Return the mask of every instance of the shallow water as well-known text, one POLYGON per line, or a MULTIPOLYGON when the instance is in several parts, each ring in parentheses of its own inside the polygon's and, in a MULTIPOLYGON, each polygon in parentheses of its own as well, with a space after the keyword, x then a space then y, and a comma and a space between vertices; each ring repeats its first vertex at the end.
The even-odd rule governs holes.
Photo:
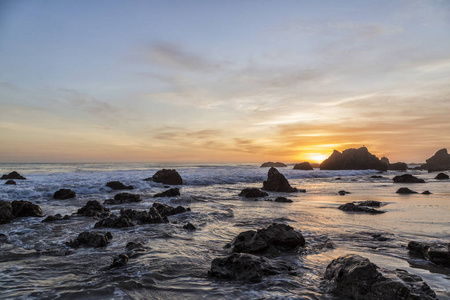
MULTIPOLYGON (((74 213, 89 200, 104 200, 113 197, 115 193, 105 186, 107 181, 117 180, 135 187, 131 192, 140 194, 143 199, 140 203, 107 206, 117 214, 120 208, 147 209, 156 201, 174 206, 178 205, 189 206, 193 211, 169 217, 171 224, 151 224, 122 229, 109 229, 114 238, 106 248, 80 248, 67 255, 64 242, 75 237, 84 230, 91 230, 96 220, 85 217, 73 217, 69 220, 42 224, 40 218, 22 218, 0 226, 0 233, 7 234, 7 242, 0 244, 0 298, 24 299, 228 299, 335 299, 321 289, 321 280, 326 267, 332 259, 347 253, 357 253, 367 257, 379 266, 391 269, 400 268, 422 277, 435 291, 440 299, 450 299, 450 270, 408 254, 406 246, 410 240, 450 242, 450 182, 433 180, 434 174, 417 171, 411 172, 427 181, 423 184, 411 184, 406 186, 419 192, 430 190, 433 194, 398 195, 394 192, 402 185, 392 183, 392 177, 399 174, 395 172, 384 173, 382 179, 369 178, 377 171, 301 171, 290 168, 278 168, 294 186, 308 191, 287 195, 294 203, 245 200, 237 196, 244 187, 261 187, 268 170, 254 165, 201 165, 109 164, 0 164, 0 172, 5 173, 15 170, 28 178, 24 181, 17 180, 17 186, 0 184, 0 200, 28 200, 40 205, 45 215, 74 213), (257 284, 245 284, 208 278, 207 272, 213 259, 227 254, 223 247, 242 231, 264 227, 273 222, 283 222, 301 230, 308 242, 304 251, 278 256, 296 268, 297 275, 270 276, 257 284), (172 198, 153 198, 153 194, 166 190, 162 185, 141 180, 151 176, 160 168, 176 168, 185 182, 181 189, 181 196, 172 198), (363 200, 378 200, 384 203, 385 214, 373 215, 346 213, 336 208, 343 203, 363 200), (124 267, 108 269, 114 257, 123 252, 127 243, 137 239, 143 241, 148 250, 131 259, 124 267), (60 188, 72 188, 77 194, 77 198, 68 200, 52 200, 52 194, 60 188), (198 230, 190 232, 181 227, 188 222, 195 224, 198 230), (322 247, 328 238, 334 243, 334 249, 322 247), (341 196, 336 193, 340 190, 351 191, 349 195, 341 196)), ((269 193, 272 199, 285 193, 269 193)))

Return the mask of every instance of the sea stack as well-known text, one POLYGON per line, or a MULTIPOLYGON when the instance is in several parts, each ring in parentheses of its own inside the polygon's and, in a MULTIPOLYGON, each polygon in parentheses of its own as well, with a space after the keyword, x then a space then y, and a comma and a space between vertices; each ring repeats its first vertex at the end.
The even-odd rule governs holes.
POLYGON ((385 171, 388 169, 388 165, 379 160, 376 156, 370 153, 367 148, 363 146, 363 147, 356 149, 353 148, 345 150, 342 153, 336 150, 334 150, 333 154, 327 159, 321 163, 320 168, 322 170, 362 170, 373 169, 381 171, 385 171))
POLYGON ((436 152, 433 156, 426 160, 426 164, 423 166, 430 172, 435 171, 439 171, 450 170, 450 154, 448 154, 447 150, 448 149, 444 148, 436 152))
POLYGON ((267 180, 263 182, 263 190, 278 192, 296 192, 299 191, 295 188, 291 187, 291 186, 286 178, 275 168, 271 167, 268 172, 268 178, 267 180))

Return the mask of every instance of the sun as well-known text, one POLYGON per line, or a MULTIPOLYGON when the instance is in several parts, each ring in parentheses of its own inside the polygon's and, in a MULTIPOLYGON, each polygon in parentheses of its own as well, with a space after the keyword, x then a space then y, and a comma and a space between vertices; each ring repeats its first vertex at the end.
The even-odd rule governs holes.
POLYGON ((308 155, 308 158, 314 162, 320 163, 324 161, 324 160, 328 158, 328 156, 324 154, 316 153, 310 153, 312 154, 308 155))

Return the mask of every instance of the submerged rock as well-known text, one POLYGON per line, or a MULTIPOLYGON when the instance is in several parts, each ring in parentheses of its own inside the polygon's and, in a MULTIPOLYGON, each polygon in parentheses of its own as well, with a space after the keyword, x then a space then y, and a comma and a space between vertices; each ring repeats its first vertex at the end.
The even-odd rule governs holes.
POLYGON ((386 171, 388 167, 385 163, 381 162, 376 156, 371 154, 366 147, 362 147, 358 149, 351 148, 343 151, 342 153, 336 150, 332 154, 330 157, 321 163, 320 168, 322 170, 360 170, 373 169, 382 171, 386 171))
POLYGON ((183 226, 183 229, 189 230, 191 231, 196 230, 196 227, 191 223, 189 222, 183 226))
POLYGON ((53 198, 54 199, 58 199, 63 200, 67 199, 74 198, 76 197, 76 193, 70 189, 60 189, 54 193, 53 198))
POLYGON ((27 179, 18 173, 19 172, 14 171, 12 172, 11 173, 2 175, 2 177, 0 179, 3 180, 13 179, 18 180, 25 180, 27 179))
POLYGON ((314 170, 310 163, 308 162, 305 162, 297 164, 293 167, 293 169, 298 170, 314 170))
POLYGON ((275 168, 271 167, 268 172, 268 178, 267 180, 263 182, 263 190, 279 192, 295 192, 299 191, 295 188, 291 187, 287 179, 275 168))
POLYGON ((60 214, 54 214, 56 215, 51 215, 46 217, 42 222, 51 222, 55 221, 66 220, 70 219, 70 217, 69 215, 65 215, 64 217, 60 214))
POLYGON ((396 162, 398 163, 389 164, 388 166, 388 170, 401 171, 406 171, 408 167, 406 163, 402 162, 396 162))
POLYGON ((396 183, 425 183, 425 181, 410 174, 402 174, 404 175, 395 176, 392 180, 396 183))
POLYGON ((380 179, 385 178, 383 176, 379 175, 374 175, 370 176, 370 178, 375 179, 380 179))
POLYGON ((420 255, 434 263, 445 266, 450 267, 450 243, 425 242, 410 241, 407 247, 410 252, 420 255))
POLYGON ((10 179, 11 180, 8 180, 4 183, 7 185, 16 185, 16 182, 14 180, 10 179))
POLYGON ((284 274, 295 274, 292 268, 283 261, 270 259, 249 254, 235 253, 225 258, 217 258, 212 261, 211 268, 208 273, 209 276, 227 280, 237 280, 252 283, 256 283, 261 282, 263 277, 271 275, 284 274))
POLYGON ((403 187, 401 188, 399 188, 396 192, 396 193, 401 194, 413 194, 418 193, 414 191, 409 189, 410 188, 403 187))
POLYGON ((344 196, 342 195, 351 194, 350 192, 344 190, 340 190, 338 193, 338 194, 344 196))
POLYGON ((76 239, 66 242, 66 245, 73 248, 79 248, 80 246, 91 247, 103 247, 107 246, 108 242, 113 238, 110 232, 103 233, 99 233, 86 231, 81 233, 80 233, 76 239))
POLYGON ((277 202, 288 203, 292 203, 293 201, 293 200, 283 197, 278 197, 273 201, 277 202))
POLYGON ((240 197, 252 198, 265 197, 269 194, 257 188, 244 188, 239 194, 240 197))
POLYGON ((185 208, 182 206, 173 207, 171 206, 155 202, 153 205, 153 206, 162 217, 165 217, 182 213, 189 211, 191 211, 190 208, 185 208))
POLYGON ((448 154, 447 150, 448 149, 444 148, 436 152, 433 156, 426 160, 426 164, 425 166, 427 170, 431 172, 434 171, 439 171, 450 170, 450 154, 448 154))
POLYGON ((398 269, 394 271, 381 269, 366 258, 353 254, 349 254, 338 258, 332 261, 327 267, 324 277, 325 278, 328 292, 340 297, 348 299, 397 299, 401 300, 420 299, 437 299, 435 293, 419 276, 410 274, 406 271, 398 269))
POLYGON ((422 193, 422 194, 427 195, 433 194, 429 191, 427 190, 423 192, 422 193))
POLYGON ((155 194, 154 197, 173 197, 180 196, 180 192, 179 188, 172 188, 170 189, 160 193, 155 194))
POLYGON ((140 224, 145 224, 164 223, 168 223, 169 221, 166 217, 162 217, 158 211, 154 208, 153 207, 148 211, 141 211, 130 209, 122 209, 120 212, 121 216, 126 216, 132 220, 136 221, 140 224))
POLYGON ((94 200, 91 200, 86 203, 86 205, 79 209, 78 208, 77 214, 85 216, 99 218, 103 218, 109 216, 111 213, 109 209, 104 207, 98 201, 94 200))
POLYGON ((365 201, 357 202, 359 206, 363 206, 376 207, 380 207, 382 203, 379 201, 372 200, 369 200, 365 201))
POLYGON ((122 183, 123 182, 117 181, 111 181, 107 183, 106 186, 114 190, 131 190, 135 188, 131 185, 127 186, 122 183))
POLYGON ((152 177, 144 179, 146 181, 152 181, 169 185, 182 185, 183 181, 179 173, 174 169, 164 169, 157 171, 152 177))
POLYGON ((130 203, 141 202, 142 200, 139 194, 123 193, 119 193, 114 196, 114 199, 108 199, 104 201, 104 204, 113 204, 113 205, 126 203, 130 203))
POLYGON ((39 206, 28 201, 21 200, 19 201, 14 201, 11 203, 12 207, 12 210, 13 218, 26 217, 43 217, 43 214, 41 209, 39 206))
POLYGON ((445 180, 450 178, 450 176, 444 173, 439 173, 435 178, 435 179, 440 180, 445 180))
POLYGON ((115 215, 110 215, 112 216, 103 219, 96 223, 95 222, 94 228, 104 227, 109 228, 121 228, 130 227, 134 226, 134 224, 130 218, 128 216, 124 215, 119 216, 119 217, 115 215))
POLYGON ((364 202, 358 204, 352 203, 347 203, 343 205, 339 206, 339 209, 347 212, 360 212, 374 214, 380 214, 385 212, 383 211, 377 210, 367 206, 369 205, 364 205, 364 202))
POLYGON ((287 167, 287 165, 283 163, 279 162, 266 162, 264 163, 260 166, 261 168, 266 167, 287 167))
POLYGON ((124 253, 122 253, 118 255, 119 256, 113 259, 113 263, 109 266, 110 268, 110 269, 124 266, 127 262, 128 262, 129 258, 128 254, 124 253))

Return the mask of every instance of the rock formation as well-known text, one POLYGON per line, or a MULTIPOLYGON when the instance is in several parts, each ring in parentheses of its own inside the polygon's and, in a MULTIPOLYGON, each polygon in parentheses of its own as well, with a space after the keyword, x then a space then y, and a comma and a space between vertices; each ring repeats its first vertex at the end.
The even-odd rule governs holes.
POLYGON ((402 162, 396 162, 398 163, 389 164, 388 166, 388 170, 399 171, 406 171, 408 167, 406 163, 402 162))
POLYGON ((94 200, 91 200, 86 203, 86 205, 79 209, 78 208, 77 214, 85 216, 99 218, 103 218, 108 216, 111 214, 109 209, 101 205, 98 201, 94 200))
POLYGON ((389 159, 387 157, 383 156, 380 160, 382 162, 387 165, 391 164, 390 163, 389 159))
POLYGON ((63 200, 67 199, 74 198, 76 197, 76 193, 73 191, 69 189, 60 189, 54 193, 53 198, 54 199, 58 199, 63 200))
POLYGON ((248 198, 252 198, 265 197, 269 194, 257 188, 245 188, 240 192, 239 196, 248 198))
POLYGON ((183 181, 179 173, 174 169, 163 169, 158 171, 151 177, 144 179, 146 181, 151 181, 159 183, 161 183, 169 185, 182 185, 183 181))
POLYGON ((381 162, 376 156, 371 154, 366 147, 362 147, 358 149, 351 148, 346 150, 341 153, 335 149, 331 156, 320 164, 320 170, 360 170, 373 169, 382 171, 386 171, 388 167, 385 163, 381 162))
POLYGON ((131 185, 127 186, 122 183, 123 182, 117 181, 111 181, 107 183, 106 186, 114 190, 131 190, 135 188, 131 185))
POLYGON ((439 173, 435 178, 435 179, 440 180, 445 180, 450 178, 449 175, 448 175, 444 173, 439 173))
POLYGON ((404 175, 395 176, 392 180, 396 183, 425 183, 425 181, 424 180, 414 176, 410 174, 402 174, 404 175))
POLYGON ((263 190, 279 192, 295 192, 299 191, 295 188, 291 187, 287 179, 275 168, 271 167, 268 172, 268 178, 267 180, 263 182, 263 190))
POLYGON ((436 152, 433 156, 426 160, 426 164, 425 166, 428 171, 439 171, 450 170, 450 154, 448 154, 447 150, 448 149, 444 148, 436 152))
POLYGON ((14 180, 10 179, 11 180, 8 180, 4 183, 7 185, 16 185, 16 182, 14 180))
POLYGON ((293 169, 300 170, 313 170, 313 168, 309 162, 305 162, 297 164, 293 167, 293 169))
POLYGON ((399 188, 396 192, 396 193, 401 194, 413 194, 418 193, 414 191, 409 189, 410 188, 403 187, 401 188, 399 188))
POLYGON ((12 172, 11 173, 2 175, 2 177, 0 179, 3 180, 13 179, 18 180, 25 180, 27 179, 18 173, 19 172, 14 171, 12 172))
POLYGON ((139 194, 123 193, 119 193, 114 196, 114 199, 108 199, 104 201, 104 204, 119 204, 128 203, 141 202, 142 200, 139 194))
POLYGON ((420 255, 434 263, 450 267, 450 243, 423 242, 411 241, 408 245, 408 250, 413 253, 420 255))
POLYGON ((160 193, 155 194, 154 197, 173 197, 180 196, 180 190, 177 188, 172 188, 170 189, 160 193))
POLYGON ((76 239, 66 242, 66 245, 73 248, 79 248, 80 246, 93 247, 105 247, 112 238, 112 236, 110 232, 103 233, 99 233, 86 231, 81 233, 80 233, 76 239))
POLYGON ((347 203, 343 205, 339 206, 339 209, 347 212, 360 212, 364 213, 377 214, 384 213, 384 211, 382 211, 372 208, 374 206, 380 207, 380 203, 377 201, 363 201, 365 202, 357 203, 347 203))
POLYGON ((273 201, 277 202, 288 203, 292 203, 293 201, 293 200, 283 197, 278 197, 273 201))
POLYGON ((264 163, 260 166, 261 168, 266 167, 287 167, 287 165, 283 163, 279 162, 266 162, 264 163))

